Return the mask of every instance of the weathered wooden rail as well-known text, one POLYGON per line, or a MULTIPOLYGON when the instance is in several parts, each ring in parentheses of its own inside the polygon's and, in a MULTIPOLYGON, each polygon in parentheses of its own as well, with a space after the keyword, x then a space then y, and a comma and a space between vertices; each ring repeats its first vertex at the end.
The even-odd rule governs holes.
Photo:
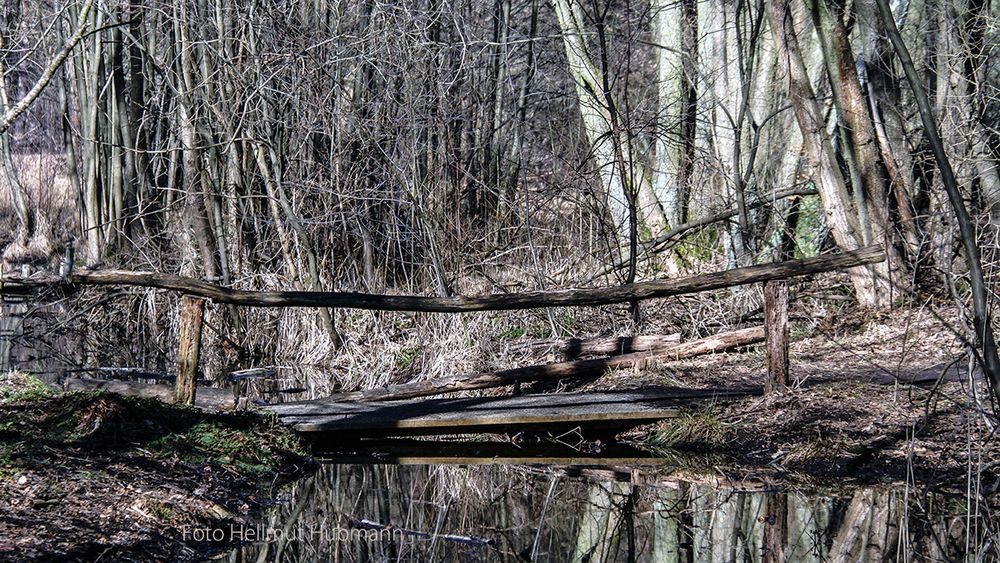
POLYGON ((167 273, 111 270, 75 271, 65 279, 53 275, 39 274, 24 276, 17 272, 5 273, 1 278, 0 291, 37 287, 88 285, 138 286, 169 290, 223 304, 256 307, 297 307, 350 308, 389 311, 456 313, 527 309, 553 307, 607 305, 707 291, 743 285, 808 275, 861 266, 883 261, 886 256, 881 246, 871 246, 847 252, 683 277, 596 288, 586 288, 470 296, 437 297, 326 291, 251 291, 235 289, 196 279, 167 273))

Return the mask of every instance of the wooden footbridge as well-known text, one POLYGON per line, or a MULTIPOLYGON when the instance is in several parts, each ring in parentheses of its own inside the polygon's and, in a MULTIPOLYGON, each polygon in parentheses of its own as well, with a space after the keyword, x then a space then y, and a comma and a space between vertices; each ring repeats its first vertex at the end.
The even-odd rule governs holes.
POLYGON ((753 389, 721 392, 675 388, 546 394, 503 397, 442 398, 388 402, 376 401, 367 403, 349 402, 309 401, 264 406, 265 410, 276 413, 281 421, 301 433, 331 433, 338 436, 369 437, 425 435, 432 434, 460 434, 542 432, 558 435, 579 429, 613 435, 634 426, 676 416, 680 407, 689 401, 739 396, 761 392, 753 389))
POLYGON ((400 384, 340 394, 311 401, 257 406, 276 414, 281 422, 306 435, 340 439, 427 434, 472 434, 502 432, 542 431, 556 434, 577 429, 611 435, 626 428, 675 416, 681 406, 692 402, 744 396, 787 384, 787 289, 782 279, 862 266, 885 260, 882 248, 870 247, 839 254, 741 268, 687 277, 607 287, 478 296, 432 297, 308 291, 256 292, 238 290, 195 279, 155 272, 81 271, 60 278, 42 275, 4 274, 0 293, 31 291, 37 287, 73 289, 76 285, 133 285, 177 291, 185 295, 185 304, 181 309, 180 367, 174 387, 79 379, 72 386, 148 395, 216 409, 234 408, 237 403, 231 390, 197 389, 195 381, 200 350, 201 320, 205 300, 223 304, 259 307, 341 307, 399 311, 460 313, 562 306, 609 305, 765 282, 764 327, 743 329, 683 343, 669 336, 582 341, 574 339, 550 345, 559 347, 568 361, 400 384), (612 369, 641 368, 651 361, 686 358, 766 341, 769 374, 761 387, 718 390, 655 388, 619 391, 511 396, 440 398, 451 393, 520 385, 527 382, 593 379, 612 369), (603 356, 578 359, 585 354, 603 356))

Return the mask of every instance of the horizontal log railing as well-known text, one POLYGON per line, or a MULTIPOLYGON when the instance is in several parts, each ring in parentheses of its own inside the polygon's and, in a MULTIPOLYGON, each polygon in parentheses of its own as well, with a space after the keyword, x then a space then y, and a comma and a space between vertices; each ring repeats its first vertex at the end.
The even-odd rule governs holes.
POLYGON ((669 279, 641 282, 612 287, 571 289, 471 296, 440 297, 325 291, 251 291, 235 289, 196 279, 167 273, 113 270, 75 271, 66 279, 51 275, 24 276, 14 273, 2 275, 0 292, 36 287, 66 285, 128 285, 169 290, 223 304, 257 307, 323 307, 418 312, 459 313, 483 311, 518 310, 551 307, 607 305, 700 292, 772 280, 776 280, 862 266, 883 261, 886 256, 881 246, 870 246, 860 249, 841 253, 669 279))

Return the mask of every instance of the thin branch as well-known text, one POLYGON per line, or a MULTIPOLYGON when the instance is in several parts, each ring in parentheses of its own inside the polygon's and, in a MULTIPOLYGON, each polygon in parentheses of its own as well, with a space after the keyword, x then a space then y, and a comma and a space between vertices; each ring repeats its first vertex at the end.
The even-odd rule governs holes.
POLYGON ((29 108, 42 93, 66 59, 85 34, 87 18, 95 0, 86 0, 77 22, 77 28, 70 40, 63 48, 50 62, 32 88, 27 92, 25 96, 4 113, 0 118, 0 133, 6 132, 17 118, 29 108))

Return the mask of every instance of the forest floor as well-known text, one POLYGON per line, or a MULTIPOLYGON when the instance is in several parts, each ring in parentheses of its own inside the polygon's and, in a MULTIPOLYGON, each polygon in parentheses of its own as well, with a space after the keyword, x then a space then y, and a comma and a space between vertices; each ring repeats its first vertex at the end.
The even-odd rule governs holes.
POLYGON ((268 420, 252 415, 218 415, 167 405, 155 400, 96 393, 55 394, 33 377, 14 373, 0 376, 0 560, 81 561, 135 559, 148 560, 201 560, 234 544, 232 538, 205 537, 204 530, 228 530, 231 524, 249 522, 273 501, 279 487, 302 473, 310 463, 303 455, 297 438, 268 420))
MULTIPOLYGON (((970 392, 967 359, 960 338, 948 327, 955 317, 954 308, 923 306, 880 313, 842 312, 815 322, 805 317, 793 326, 789 368, 795 383, 784 392, 686 408, 682 416, 634 431, 626 436, 648 447, 723 455, 733 462, 822 478, 862 482, 915 481, 932 487, 955 486, 964 489, 969 476, 982 476, 986 488, 995 492, 1000 485, 1000 445, 988 426, 997 424, 995 414, 980 415, 974 395, 990 410, 985 383, 978 376, 970 392), (914 379, 926 381, 918 386, 904 383, 914 379)), ((590 387, 635 387, 636 382, 706 388, 736 387, 762 383, 765 370, 763 351, 756 348, 746 351, 712 355, 667 364, 641 373, 617 373, 590 387)))

